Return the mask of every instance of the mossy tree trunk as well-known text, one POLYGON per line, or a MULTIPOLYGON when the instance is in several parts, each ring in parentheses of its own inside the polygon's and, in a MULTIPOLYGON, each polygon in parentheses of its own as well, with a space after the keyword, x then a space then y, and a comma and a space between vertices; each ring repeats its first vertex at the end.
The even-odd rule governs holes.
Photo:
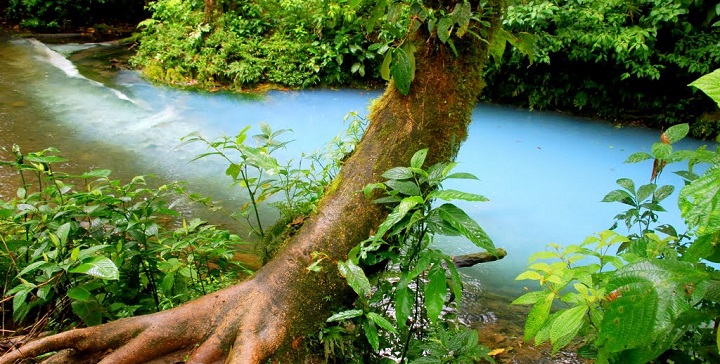
MULTIPOLYGON (((260 270, 251 279, 168 311, 115 321, 98 327, 70 331, 32 342, 0 358, 0 363, 11 363, 19 358, 35 356, 45 352, 71 348, 56 358, 57 362, 81 362, 91 357, 104 357, 100 363, 142 363, 171 354, 182 357, 189 354, 187 362, 200 363, 224 362, 227 357, 230 363, 260 363, 270 358, 297 363, 305 355, 303 341, 306 335, 317 332, 331 313, 331 307, 353 296, 332 261, 344 259, 349 250, 370 235, 387 214, 386 208, 370 203, 359 191, 367 184, 380 181, 382 172, 395 166, 408 164, 412 155, 421 148, 429 148, 427 164, 453 160, 466 136, 472 110, 483 85, 481 74, 487 55, 487 43, 470 36, 454 40, 460 56, 456 56, 433 36, 420 31, 410 39, 416 44, 416 73, 408 96, 401 95, 391 82, 384 93, 372 106, 368 130, 319 206, 318 213, 307 220, 285 249, 260 270), (329 255, 321 273, 307 271, 315 251, 329 255)), ((491 4, 499 14, 502 1, 491 0, 491 4)), ((493 28, 499 25, 499 15, 491 21, 493 28)))

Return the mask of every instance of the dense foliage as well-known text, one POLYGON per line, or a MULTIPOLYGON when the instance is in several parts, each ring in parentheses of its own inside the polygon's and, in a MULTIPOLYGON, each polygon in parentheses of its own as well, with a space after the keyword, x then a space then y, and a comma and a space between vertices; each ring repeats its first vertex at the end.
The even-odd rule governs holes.
POLYGON ((345 84, 354 75, 363 76, 373 74, 375 53, 367 50, 369 45, 361 29, 362 23, 359 13, 366 10, 362 7, 349 7, 346 1, 298 0, 267 1, 219 2, 215 8, 209 9, 199 0, 157 1, 149 4, 154 17, 141 23, 142 40, 134 61, 136 65, 142 67, 146 76, 152 79, 182 85, 198 83, 207 88, 230 84, 243 89, 259 84, 274 84, 292 87, 308 87, 320 84, 332 85, 345 84))
MULTIPOLYGON (((497 253, 494 243, 481 227, 461 209, 449 202, 438 205, 433 202, 459 200, 479 202, 488 201, 485 197, 476 194, 442 188, 442 183, 449 179, 477 179, 474 175, 467 173, 452 173, 455 163, 440 163, 423 168, 428 150, 424 149, 415 153, 407 167, 395 167, 383 173, 384 182, 368 185, 363 191, 368 198, 375 189, 385 192, 373 202, 387 205, 391 212, 374 234, 351 250, 347 259, 336 262, 337 267, 358 296, 354 307, 338 312, 326 320, 331 325, 323 329, 319 335, 327 358, 346 363, 386 362, 390 357, 401 362, 418 363, 473 363, 483 359, 491 361, 488 348, 478 344, 478 333, 457 323, 454 309, 460 306, 462 295, 462 283, 452 258, 432 245, 435 235, 463 236, 492 254, 497 253), (366 270, 379 273, 366 274, 366 270)), ((318 273, 327 268, 329 257, 316 252, 314 263, 307 269, 318 273)))
POLYGON ((56 31, 69 30, 73 31, 79 27, 92 26, 103 23, 113 24, 120 23, 135 23, 147 16, 144 10, 145 0, 140 0, 8 0, 6 4, 0 1, 0 10, 4 11, 3 18, 10 22, 33 31, 56 31))
MULTIPOLYGON (((720 187, 720 150, 712 151, 704 147, 694 150, 674 150, 673 144, 687 135, 689 129, 687 123, 668 128, 652 147, 650 153, 640 152, 629 156, 627 162, 632 163, 653 160, 650 183, 637 186, 631 179, 621 178, 616 183, 622 188, 609 192, 602 201, 622 203, 627 209, 616 216, 615 230, 619 225, 627 227, 627 234, 609 230, 590 237, 578 245, 561 246, 551 243, 548 250, 532 255, 529 269, 516 278, 538 281, 542 289, 522 295, 513 303, 533 305, 525 325, 525 338, 539 343, 550 341, 556 351, 580 337, 582 353, 596 359, 598 363, 645 363, 662 356, 669 361, 680 362, 695 361, 710 363, 720 361, 718 327, 720 312, 720 273, 717 269, 720 255, 717 245, 720 234, 718 202, 720 187), (686 184, 679 193, 678 204, 688 231, 679 234, 677 228, 663 223, 660 214, 665 211, 661 204, 674 190, 674 186, 657 184, 668 164, 687 161, 687 169, 674 172, 685 180, 686 184), (551 310, 556 302, 562 303, 556 311, 551 310)), ((693 82, 719 103, 720 70, 693 82)))
POLYGON ((693 136, 708 137, 717 133, 718 108, 706 98, 685 87, 694 79, 720 66, 720 28, 718 24, 720 9, 715 2, 688 0, 677 1, 665 0, 614 1, 602 0, 577 0, 561 1, 532 0, 528 1, 510 1, 503 27, 513 32, 529 32, 535 35, 535 56, 529 60, 515 51, 511 52, 498 64, 492 65, 486 74, 488 85, 484 95, 486 99, 498 102, 519 104, 530 108, 563 110, 620 121, 638 122, 664 128, 679 122, 690 122, 693 136))
POLYGON ((105 321, 165 309, 230 284, 245 269, 234 259, 234 255, 245 243, 238 236, 216 228, 200 220, 184 220, 173 207, 185 193, 180 185, 165 185, 155 188, 147 187, 144 177, 138 176, 127 184, 111 179, 109 170, 94 170, 78 175, 63 173, 57 167, 66 162, 53 147, 36 153, 24 154, 15 146, 13 161, 1 162, 0 166, 16 169, 20 182, 15 199, 0 202, 0 270, 6 278, 2 292, 4 305, 11 299, 12 318, 18 323, 33 322, 34 329, 43 330, 47 327, 61 329, 81 324, 96 325, 105 321))

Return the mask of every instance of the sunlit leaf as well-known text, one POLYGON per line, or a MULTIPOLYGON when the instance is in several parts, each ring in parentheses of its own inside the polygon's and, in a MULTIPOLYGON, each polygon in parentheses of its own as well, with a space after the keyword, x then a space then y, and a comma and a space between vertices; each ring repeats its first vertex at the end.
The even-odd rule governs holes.
POLYGON ((337 263, 339 271, 343 277, 345 277, 348 283, 359 296, 370 296, 371 287, 370 283, 364 272, 360 267, 356 265, 350 260, 347 261, 340 261, 337 263))
POLYGON ((440 265, 436 264, 431 268, 427 277, 428 281, 425 287, 425 304, 428 317, 432 322, 436 322, 444 306, 447 293, 447 280, 444 268, 440 265))
POLYGON ((693 86, 699 89, 708 95, 712 99, 720 106, 720 69, 716 69, 716 70, 710 73, 699 78, 690 84, 688 86, 693 86))
POLYGON ((119 279, 119 271, 117 267, 109 258, 100 256, 92 258, 79 265, 76 267, 69 270, 70 273, 77 273, 84 274, 107 280, 115 280, 119 279))
POLYGON ((363 315, 363 311, 359 309, 351 309, 353 310, 348 310, 344 311, 334 314, 327 319, 326 322, 329 322, 342 321, 350 319, 361 316, 363 315))

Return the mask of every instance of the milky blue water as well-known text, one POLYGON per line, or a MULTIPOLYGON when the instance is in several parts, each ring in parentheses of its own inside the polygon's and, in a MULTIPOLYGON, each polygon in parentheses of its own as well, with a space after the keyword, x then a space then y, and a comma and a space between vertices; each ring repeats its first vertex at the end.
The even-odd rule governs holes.
MULTIPOLYGON (((303 153, 313 152, 345 128, 343 118, 350 110, 366 115, 369 102, 381 93, 356 90, 273 91, 258 100, 231 94, 180 91, 150 84, 131 71, 119 71, 112 79, 89 80, 64 55, 87 46, 73 45, 49 46, 30 39, 0 43, 0 148, 8 151, 14 142, 28 151, 55 145, 77 164, 76 168, 111 168, 120 179, 152 172, 165 181, 188 180, 192 189, 236 206, 243 200, 224 175, 225 164, 217 159, 190 160, 206 149, 197 144, 179 146, 182 137, 196 130, 209 139, 224 135, 234 135, 246 126, 266 122, 276 129, 293 129, 287 139, 295 139, 280 155, 280 159, 297 159, 303 153)), ((508 250, 508 256, 500 261, 462 269, 465 273, 478 279, 487 290, 510 295, 520 295, 526 282, 514 282, 513 278, 523 270, 531 253, 543 249, 548 243, 573 244, 581 242, 585 236, 610 227, 621 206, 599 202, 606 193, 616 188, 615 181, 622 177, 634 178, 638 185, 649 182, 651 163, 630 165, 622 163, 631 153, 649 150, 659 133, 644 128, 626 127, 619 128, 605 122, 580 119, 560 114, 536 112, 486 104, 475 107, 469 137, 460 151, 457 170, 474 173, 480 181, 455 180, 445 186, 481 194, 491 199, 484 203, 457 203, 483 226, 499 247, 508 250)), ((470 242, 459 238, 438 238, 437 244, 451 254, 473 253, 477 250, 470 242)), ((665 172, 665 183, 682 184, 678 177, 665 172)), ((669 215, 678 216, 674 203, 668 203, 669 215)), ((681 145, 694 148, 702 143, 690 140, 681 145)), ((676 217, 667 221, 679 225, 681 221, 676 217)))

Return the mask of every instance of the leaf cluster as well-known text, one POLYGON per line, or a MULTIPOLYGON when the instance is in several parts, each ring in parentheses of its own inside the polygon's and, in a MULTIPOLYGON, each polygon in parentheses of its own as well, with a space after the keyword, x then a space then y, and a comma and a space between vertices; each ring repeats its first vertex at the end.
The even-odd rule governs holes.
POLYGON ((536 344, 550 341, 556 351, 579 339, 580 351, 600 363, 645 363, 664 355, 684 356, 686 360, 718 361, 720 342, 710 324, 718 318, 720 276, 715 268, 707 265, 707 261, 717 262, 720 256, 715 248, 719 233, 717 194, 720 179, 717 175, 718 154, 703 147, 695 151, 674 150, 672 144, 688 135, 689 125, 683 124, 668 128, 652 147, 650 154, 642 152, 631 155, 626 162, 634 163, 653 159, 652 183, 636 188, 633 180, 623 179, 616 181, 621 188, 605 195, 604 202, 618 202, 630 208, 616 217, 615 229, 618 221, 624 222, 629 232, 636 228, 635 232, 624 235, 608 230, 587 239, 582 244, 563 247, 551 243, 550 249, 533 255, 528 270, 515 279, 537 281, 542 290, 527 293, 515 300, 514 304, 528 304, 533 306, 528 315, 525 328, 525 340, 534 339, 536 344), (678 196, 679 207, 688 229, 684 234, 678 234, 675 227, 661 223, 658 213, 665 211, 660 203, 673 193, 673 186, 656 186, 665 165, 687 160, 688 170, 675 172, 687 181, 678 196), (696 174, 695 167, 699 164, 711 164, 701 175, 696 174))
POLYGON ((423 168, 428 149, 423 149, 414 154, 408 167, 395 167, 383 173, 384 182, 366 186, 363 192, 369 197, 378 189, 384 191, 384 197, 377 198, 374 202, 388 205, 391 211, 372 236, 351 250, 346 261, 337 262, 338 269, 358 296, 355 308, 336 313, 327 322, 340 322, 352 319, 364 334, 364 338, 373 352, 411 362, 426 362, 432 357, 444 362, 469 362, 470 358, 487 357, 487 351, 481 348, 470 332, 450 330, 454 326, 446 307, 459 305, 462 297, 462 283, 451 257, 432 247, 433 238, 436 234, 462 236, 489 252, 495 252, 495 246, 483 229, 460 208, 448 202, 437 206, 433 202, 437 200, 487 201, 485 197, 471 193, 441 188, 443 181, 454 178, 475 179, 473 175, 466 173, 451 173, 456 163, 442 163, 423 168), (386 268, 379 274, 367 277, 363 266, 381 266, 386 268), (427 350, 418 350, 421 341, 427 350), (430 355, 422 360, 423 353, 430 355))
POLYGON ((184 193, 180 185, 165 185, 154 188, 147 187, 144 176, 135 177, 127 185, 111 179, 109 170, 95 170, 78 175, 57 172, 55 166, 66 162, 53 147, 40 152, 23 154, 16 145, 13 149, 14 160, 0 163, 16 171, 21 182, 14 200, 0 202, 0 268, 7 276, 3 296, 12 301, 13 319, 19 323, 29 320, 36 321, 38 330, 47 326, 60 329, 72 325, 97 325, 104 321, 157 310, 178 304, 227 284, 242 268, 232 261, 232 255, 242 243, 238 237, 197 220, 187 223, 182 219, 182 227, 173 232, 172 221, 181 217, 173 207, 184 193))

